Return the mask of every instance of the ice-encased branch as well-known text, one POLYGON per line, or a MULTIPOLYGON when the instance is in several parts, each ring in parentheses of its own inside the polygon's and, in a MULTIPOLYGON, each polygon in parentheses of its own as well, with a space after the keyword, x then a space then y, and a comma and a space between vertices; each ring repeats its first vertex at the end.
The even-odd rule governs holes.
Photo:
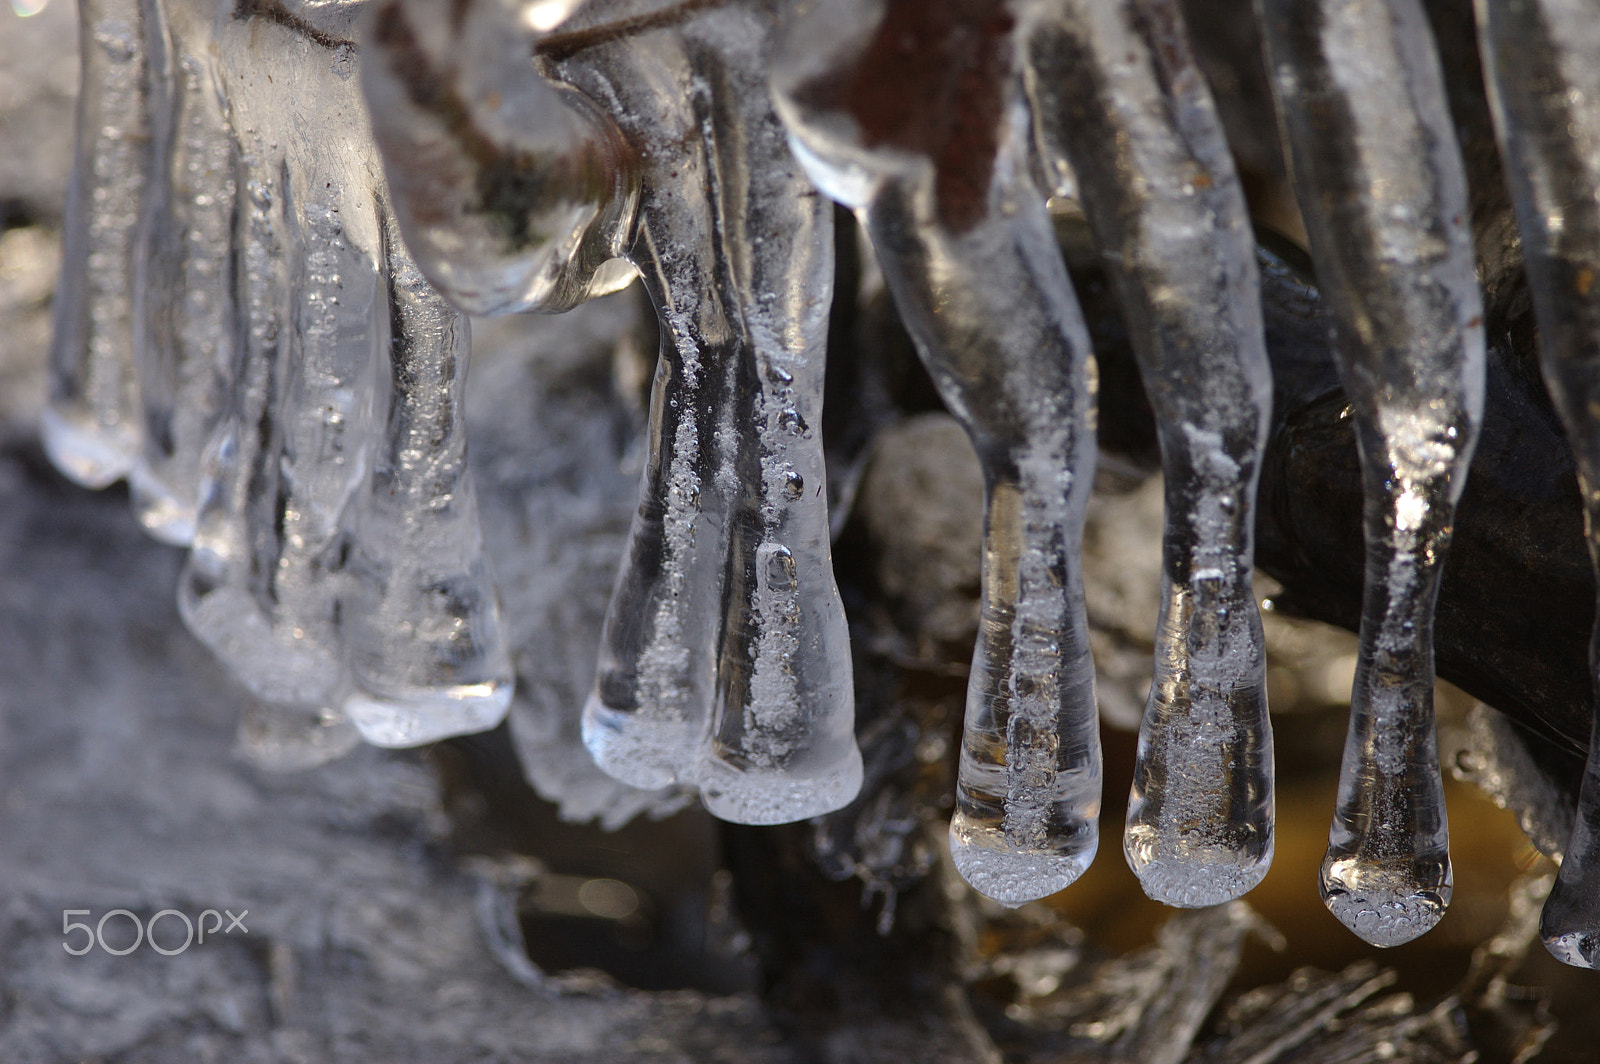
POLYGON ((528 5, 504 0, 477 0, 448 5, 418 0, 379 0, 368 14, 363 37, 372 55, 363 65, 363 81, 396 210, 407 244, 425 275, 459 306, 472 313, 489 314, 528 309, 559 310, 632 281, 632 271, 608 264, 625 253, 632 234, 638 184, 638 160, 634 148, 588 96, 541 76, 532 59, 536 35, 526 19, 528 5))

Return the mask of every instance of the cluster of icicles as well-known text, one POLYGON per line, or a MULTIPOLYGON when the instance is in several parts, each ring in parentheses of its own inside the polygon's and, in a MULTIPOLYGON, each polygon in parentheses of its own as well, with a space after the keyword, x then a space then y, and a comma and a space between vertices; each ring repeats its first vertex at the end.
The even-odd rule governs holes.
MULTIPOLYGON (((1149 895, 1179 907, 1220 904, 1256 886, 1273 856, 1273 779, 1260 620, 1251 588, 1253 505, 1271 399, 1251 227, 1227 145, 1173 0, 595 0, 81 0, 83 83, 45 440, 58 466, 91 487, 127 477, 140 519, 157 537, 191 547, 179 597, 190 628, 261 698, 341 712, 374 744, 405 746, 495 725, 514 682, 481 547, 460 412, 468 311, 559 310, 642 277, 663 326, 644 483, 583 719, 585 742, 606 772, 637 786, 695 785, 714 814, 745 823, 782 823, 840 808, 860 789, 847 628, 831 569, 819 421, 833 248, 829 196, 855 210, 928 371, 981 457, 986 489, 981 601, 950 843, 957 869, 982 893, 1013 905, 1072 883, 1096 853, 1102 766, 1078 548, 1095 459, 1095 371, 1085 326, 1044 209, 1048 194, 1078 196, 1117 289, 1159 425, 1166 486, 1163 600, 1123 847, 1149 895)), ((1431 700, 1433 601, 1483 406, 1484 354, 1462 167, 1419 0, 1262 0, 1258 8, 1299 203, 1330 312, 1365 475, 1366 591, 1350 727, 1321 889, 1332 913, 1368 942, 1393 946, 1427 931, 1444 914, 1452 884, 1431 700)), ((1600 534, 1600 167, 1600 22, 1582 0, 1479 0, 1486 68, 1533 285, 1549 385, 1578 455, 1592 536, 1600 534)), ((1546 944, 1568 964, 1600 962, 1600 765, 1591 756, 1575 831, 1543 919, 1546 944)))

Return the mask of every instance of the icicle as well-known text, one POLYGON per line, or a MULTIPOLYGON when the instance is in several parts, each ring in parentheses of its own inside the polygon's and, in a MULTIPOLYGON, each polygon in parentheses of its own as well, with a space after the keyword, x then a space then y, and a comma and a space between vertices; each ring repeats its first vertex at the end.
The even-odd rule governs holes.
POLYGON ((861 787, 862 763, 853 735, 853 681, 847 624, 832 570, 826 490, 820 432, 826 339, 834 267, 832 205, 816 193, 792 156, 766 91, 771 32, 767 19, 753 12, 725 11, 692 47, 694 67, 720 88, 704 103, 710 118, 708 168, 716 217, 715 242, 721 298, 727 305, 735 343, 725 356, 733 362, 732 439, 724 466, 740 487, 732 520, 728 583, 712 734, 695 772, 707 808, 722 819, 743 823, 782 823, 815 816, 847 805, 861 787))
MULTIPOLYGON (((513 4, 488 0, 458 5, 454 19, 438 4, 397 1, 377 5, 367 29, 375 60, 366 64, 365 85, 392 182, 397 215, 421 266, 453 301, 480 314, 522 309, 561 311, 604 286, 606 259, 629 251, 627 236, 636 223, 645 227, 640 249, 648 253, 661 216, 684 211, 666 190, 639 204, 638 156, 644 154, 581 93, 542 78, 531 61, 536 37, 513 4), (451 109, 451 98, 468 106, 464 117, 451 109), (425 87, 450 86, 452 95, 425 87)), ((719 429, 702 352, 724 342, 719 321, 708 330, 690 305, 715 284, 696 242, 661 240, 662 262, 644 261, 647 283, 662 314, 662 347, 650 414, 650 453, 639 504, 602 641, 596 687, 584 711, 585 743, 601 767, 622 781, 652 789, 689 775, 707 730, 721 589, 718 571, 708 565, 726 541, 726 487, 707 483, 706 449, 719 429)), ((693 140, 694 128, 660 129, 646 119, 638 132, 656 160, 683 153, 674 139, 693 140)), ((650 80, 619 76, 614 90, 637 93, 651 114, 650 80)), ((691 184, 701 166, 684 159, 683 184, 691 184)), ((617 48, 615 66, 635 57, 617 48)))
POLYGON ((1093 474, 1094 370, 1084 325, 1038 192, 1026 174, 1021 110, 1012 96, 1011 18, 1001 2, 967 4, 961 12, 915 0, 870 4, 836 0, 794 26, 775 76, 781 109, 814 181, 861 213, 890 289, 946 404, 967 427, 985 470, 986 492, 982 618, 974 656, 950 841, 958 871, 980 891, 1012 906, 1053 893, 1080 876, 1096 852, 1101 773, 1094 686, 1078 558, 1084 514, 1093 474), (943 109, 940 123, 920 123, 915 115, 943 109))
POLYGON ((601 768, 631 784, 658 787, 675 779, 700 785, 707 807, 726 820, 774 824, 817 815, 848 803, 860 786, 861 766, 854 740, 848 637, 830 565, 820 441, 810 427, 819 423, 823 344, 831 267, 831 230, 824 210, 794 172, 764 90, 768 15, 723 9, 717 16, 562 62, 557 71, 596 99, 616 99, 615 117, 642 161, 639 235, 632 252, 662 322, 663 348, 652 409, 652 453, 636 522, 607 619, 594 695, 585 710, 585 739, 601 768), (687 99, 659 86, 690 84, 687 99))
POLYGON ((158 43, 153 0, 79 0, 81 74, 74 167, 67 197, 61 278, 54 301, 54 337, 51 350, 49 405, 42 415, 43 442, 54 463, 65 474, 87 487, 102 488, 127 475, 140 454, 139 396, 135 362, 133 273, 138 249, 139 218, 151 176, 151 49, 158 43))
POLYGON ((1155 675, 1141 731, 1124 844, 1127 858, 1152 899, 1187 907, 1216 905, 1244 894, 1264 877, 1273 853, 1272 743, 1266 708, 1263 638, 1252 589, 1254 500, 1271 399, 1252 234, 1246 206, 1217 115, 1173 0, 1052 0, 1039 6, 1029 40, 1028 86, 1046 163, 1066 158, 1117 290, 1159 426, 1166 488, 1161 614, 1156 638, 1155 675))
MULTIPOLYGON (((1490 96, 1518 221, 1540 334, 1539 342, 1546 383, 1567 430, 1579 470, 1591 557, 1600 573, 1600 390, 1600 306, 1594 286, 1600 274, 1600 208, 1592 192, 1600 185, 1600 27, 1593 4, 1571 0, 1479 0, 1478 23, 1490 96)), ((1587 968, 1600 967, 1600 726, 1594 728, 1572 836, 1540 921, 1540 934, 1548 950, 1564 963, 1587 968)), ((1600 676, 1600 628, 1591 643, 1591 671, 1600 676)))
POLYGON ((470 345, 468 323, 435 292, 408 257, 390 218, 384 217, 382 264, 388 295, 388 411, 369 484, 354 505, 349 588, 341 614, 354 691, 344 701, 344 712, 368 742, 383 746, 408 746, 495 727, 509 706, 514 680, 480 532, 473 481, 468 466, 463 396, 470 345))
POLYGON ((182 546, 193 540, 202 452, 224 410, 231 381, 237 323, 230 292, 231 217, 235 198, 232 145, 211 47, 216 4, 210 0, 168 0, 162 9, 166 44, 156 129, 155 167, 167 180, 152 182, 145 206, 142 254, 136 267, 137 316, 135 324, 140 394, 143 410, 143 450, 129 477, 134 510, 152 536, 182 546))
MULTIPOLYGON (((710 721, 722 593, 721 561, 727 549, 729 499, 738 487, 713 472, 717 437, 726 438, 731 426, 720 425, 726 407, 707 362, 726 355, 724 337, 707 344, 698 323, 666 301, 671 295, 708 289, 682 288, 673 282, 690 279, 682 263, 668 273, 663 264, 645 263, 645 284, 662 312, 662 343, 651 403, 649 455, 639 504, 604 625, 595 685, 583 712, 584 742, 599 766, 615 778, 645 789, 691 780, 710 721)), ((656 212, 654 198, 647 190, 641 210, 646 225, 656 212)))
POLYGON ((517 6, 486 0, 460 6, 454 23, 436 6, 400 1, 378 7, 370 34, 382 57, 367 76, 379 133, 390 156, 400 218, 419 260, 450 296, 478 310, 563 309, 627 276, 604 263, 623 254, 636 264, 660 318, 662 343, 651 407, 650 450, 640 500, 604 629, 595 688, 584 710, 584 740, 602 769, 640 788, 699 783, 712 810, 729 819, 772 822, 813 816, 848 802, 859 785, 846 632, 829 564, 820 444, 808 426, 817 423, 831 253, 826 213, 792 173, 763 82, 770 15, 761 10, 675 11, 643 25, 599 22, 587 11, 536 34, 517 6), (467 103, 466 124, 420 84, 424 76, 467 103), (485 193, 486 175, 537 170, 497 195, 485 193))
POLYGON ((591 99, 603 102, 640 163, 637 235, 627 254, 638 267, 661 324, 661 346, 651 402, 649 456, 640 491, 640 501, 604 624, 595 685, 583 713, 583 738, 597 764, 616 779, 643 788, 696 782, 710 731, 726 603, 731 524, 744 488, 737 458, 741 350, 719 268, 715 207, 705 194, 713 181, 703 131, 709 86, 695 78, 676 28, 565 58, 556 71, 591 99))
POLYGON ((1336 812, 1322 869, 1322 892, 1331 911, 1355 933, 1374 945, 1391 946, 1411 940, 1437 924, 1450 899, 1452 879, 1433 716, 1432 624, 1439 574, 1482 413, 1484 361, 1480 298, 1474 277, 1464 178, 1432 40, 1418 0, 1262 0, 1263 26, 1296 189, 1323 291, 1335 323, 1335 352, 1353 409, 1365 480, 1367 561, 1360 648, 1336 812))
POLYGON ((192 630, 263 699, 307 706, 336 706, 344 671, 336 626, 344 505, 366 476, 375 426, 371 423, 379 243, 375 199, 380 194, 378 162, 354 81, 347 36, 356 3, 320 6, 318 28, 309 34, 262 20, 224 21, 217 35, 225 88, 238 147, 235 301, 243 322, 233 406, 212 443, 193 548, 180 590, 180 605, 192 630), (304 138, 303 123, 315 120, 325 139, 313 143, 304 138))

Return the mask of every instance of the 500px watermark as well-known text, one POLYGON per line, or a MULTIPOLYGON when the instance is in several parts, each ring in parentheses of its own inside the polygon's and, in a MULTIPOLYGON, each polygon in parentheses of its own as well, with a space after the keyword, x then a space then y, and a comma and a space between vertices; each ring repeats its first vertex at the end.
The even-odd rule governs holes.
POLYGON ((105 913, 92 925, 72 918, 93 916, 91 909, 63 910, 63 947, 68 954, 81 957, 96 948, 115 956, 127 955, 147 943, 151 949, 165 956, 175 956, 184 952, 192 945, 204 944, 208 935, 240 933, 249 934, 244 922, 249 910, 242 910, 237 916, 229 910, 204 909, 195 919, 176 909, 163 909, 145 921, 129 910, 118 908, 105 913), (106 935, 107 925, 114 918, 123 918, 111 924, 114 944, 108 944, 106 935), (156 933, 157 923, 166 920, 162 936, 166 944, 157 941, 156 933), (131 925, 132 941, 128 942, 122 919, 131 925), (174 945, 180 925, 183 936, 182 942, 174 945), (72 936, 81 930, 83 937, 75 942, 72 936))

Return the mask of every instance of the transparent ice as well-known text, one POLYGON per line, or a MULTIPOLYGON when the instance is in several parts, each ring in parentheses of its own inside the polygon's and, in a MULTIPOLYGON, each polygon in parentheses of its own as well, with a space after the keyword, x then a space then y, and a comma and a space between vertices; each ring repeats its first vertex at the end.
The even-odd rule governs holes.
POLYGON ((1070 173, 1117 290, 1158 425, 1166 494, 1161 598, 1153 680, 1141 731, 1124 841, 1126 856, 1151 898, 1187 908, 1220 904, 1251 890, 1265 875, 1273 854, 1273 766, 1261 624, 1252 589, 1254 501, 1271 400, 1252 230, 1242 192, 1209 91, 1190 52, 1178 5, 1172 0, 1055 0, 1039 5, 1026 37, 1028 91, 1045 173, 1070 173))
POLYGON ((141 451, 138 373, 134 359, 135 303, 133 285, 141 213, 152 165, 151 37, 157 33, 153 0, 84 0, 78 7, 81 74, 74 167, 67 195, 60 281, 55 298, 54 337, 50 357, 49 405, 42 415, 43 442, 56 467, 82 485, 101 489, 129 474, 141 451))
MULTIPOLYGON (((260 698, 302 705, 336 705, 345 679, 338 626, 343 511, 369 472, 373 435, 376 347, 371 327, 380 309, 375 155, 355 86, 323 44, 280 22, 222 20, 216 26, 223 87, 236 146, 236 290, 240 343, 232 401, 207 456, 194 543, 180 589, 180 603, 190 627, 260 698), (310 99, 331 143, 308 142, 297 130, 310 99)), ((319 35, 348 42, 358 4, 321 5, 319 35)))
POLYGON ((1010 14, 1002 3, 977 3, 962 12, 909 0, 819 3, 791 27, 774 76, 782 110, 801 157, 816 183, 857 211, 873 243, 884 278, 946 405, 967 429, 984 469, 985 501, 981 619, 969 683, 950 844, 956 868, 978 891, 1014 906, 1058 891, 1080 876, 1095 855, 1101 788, 1100 745, 1079 559, 1082 524, 1094 469, 1094 366, 1082 317, 1028 165, 1026 115, 1015 90, 1010 14), (905 101, 954 109, 945 124, 919 122, 905 101))
POLYGON ((201 456, 225 409, 234 371, 237 320, 231 286, 232 217, 236 196, 233 148, 213 47, 216 6, 212 0, 166 0, 160 7, 161 20, 152 36, 152 173, 145 194, 139 254, 134 265, 136 300, 134 342, 143 417, 141 458, 128 474, 135 512, 150 534, 166 542, 185 546, 193 539, 197 514, 201 456))
POLYGON ((1432 624, 1440 572, 1482 414, 1485 366, 1481 300, 1475 278, 1464 175, 1430 31, 1418 0, 1260 0, 1258 7, 1293 178, 1321 286, 1333 316, 1335 355, 1354 418, 1364 480, 1367 557, 1359 655, 1336 809, 1321 875, 1324 900, 1341 922, 1373 945, 1392 946, 1411 940, 1437 924, 1450 900, 1452 877, 1434 723, 1432 624))
POLYGON ((494 727, 506 713, 514 680, 480 530, 472 475, 467 466, 464 390, 470 345, 468 324, 432 287, 406 255, 393 220, 385 216, 380 267, 387 286, 389 322, 373 331, 388 344, 389 398, 367 483, 354 505, 348 560, 349 583, 342 604, 351 689, 342 707, 367 741, 386 746, 407 746, 494 727))
POLYGON ((458 415, 466 322, 427 287, 387 222, 387 194, 355 74, 353 30, 359 2, 246 7, 192 0, 83 6, 86 48, 75 194, 56 341, 56 389, 45 436, 57 464, 88 484, 128 477, 137 514, 154 536, 192 549, 178 591, 189 626, 261 700, 284 708, 284 719, 332 720, 345 708, 368 740, 398 746, 494 725, 510 700, 511 673, 479 540, 458 415))
MULTIPOLYGON (((639 787, 696 786, 715 815, 744 823, 790 822, 843 807, 860 787, 846 618, 832 575, 820 422, 834 252, 830 196, 858 212, 890 291, 945 402, 970 435, 985 477, 982 604, 949 842, 958 870, 981 891, 1011 905, 1051 894, 1080 875, 1095 853, 1102 772, 1078 549, 1094 467, 1096 365, 1044 204, 1048 192, 1079 197, 1118 295, 1157 419, 1168 496, 1160 619, 1124 847, 1148 894, 1175 906, 1213 906, 1255 886, 1272 858, 1272 751, 1252 576, 1254 500, 1270 397, 1251 235, 1243 194, 1174 0, 751 0, 743 3, 601 0, 82 0, 84 78, 44 440, 58 466, 87 486, 128 479, 139 518, 156 537, 192 547, 179 595, 186 621, 253 691, 264 762, 320 757, 350 737, 398 747, 491 727, 506 713, 513 673, 482 543, 461 412, 471 312, 560 311, 641 278, 661 325, 646 466, 581 725, 587 747, 608 774, 639 787)), ((1367 941, 1392 946, 1423 933, 1443 915, 1452 884, 1431 707, 1433 601, 1483 403, 1483 341, 1461 170, 1431 38, 1417 0, 1259 0, 1293 177, 1328 306, 1365 475, 1366 593, 1349 737, 1322 885, 1330 910, 1367 941)), ((1593 6, 1569 0, 1480 0, 1480 16, 1554 393, 1575 443, 1595 528, 1600 333, 1589 298, 1600 247, 1600 208, 1565 191, 1600 184, 1593 6)), ((1596 964, 1600 769, 1592 757, 1577 827, 1544 923, 1550 949, 1569 963, 1596 964)))
MULTIPOLYGON (((371 326, 379 309, 378 224, 372 177, 376 160, 356 90, 324 44, 278 22, 219 19, 216 44, 222 57, 222 85, 237 146, 237 297, 241 339, 233 399, 209 452, 193 550, 178 594, 188 625, 261 698, 310 706, 337 705, 345 675, 337 623, 344 509, 371 467, 376 352, 371 326), (300 132, 306 99, 315 99, 333 144, 310 142, 300 132)), ((334 3, 316 11, 324 21, 317 34, 348 41, 357 5, 334 3)))
MULTIPOLYGON (((1600 189, 1600 23, 1593 5, 1569 0, 1483 0, 1478 5, 1478 24, 1490 97, 1519 228, 1540 332, 1539 343, 1546 384, 1564 423, 1578 467, 1590 555, 1600 572, 1600 313, 1594 286, 1600 271, 1600 206, 1592 195, 1573 195, 1571 189, 1600 189)), ((1565 963, 1587 968, 1600 966, 1600 730, 1592 735, 1573 831, 1540 922, 1540 935, 1549 951, 1565 963)), ((1600 630, 1591 643, 1591 671, 1600 675, 1600 630)))
POLYGON ((607 260, 619 256, 635 266, 659 314, 662 344, 651 405, 650 452, 636 515, 604 630, 596 686, 584 710, 584 739, 602 769, 638 787, 693 783, 717 816, 745 823, 776 823, 811 817, 847 804, 861 785, 860 755, 855 745, 848 634, 831 567, 820 423, 824 345, 833 271, 830 209, 795 166, 765 90, 774 5, 754 4, 707 13, 659 4, 565 8, 486 2, 459 6, 463 16, 450 25, 433 4, 391 3, 377 10, 370 37, 381 51, 367 78, 406 228, 423 264, 447 294, 474 310, 561 309, 633 276, 607 260))

